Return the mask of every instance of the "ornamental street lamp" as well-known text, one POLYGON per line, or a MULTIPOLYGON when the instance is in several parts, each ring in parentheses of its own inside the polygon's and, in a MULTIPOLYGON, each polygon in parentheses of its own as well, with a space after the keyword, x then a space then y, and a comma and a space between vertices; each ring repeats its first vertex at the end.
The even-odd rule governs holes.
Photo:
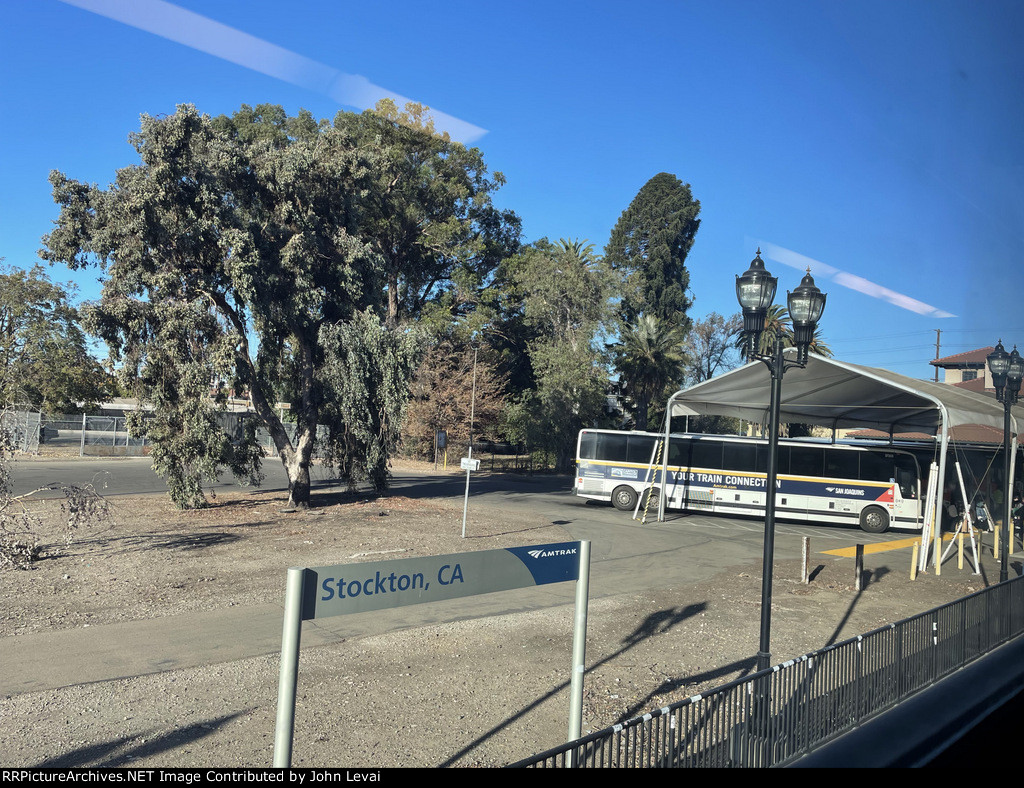
POLYGON ((1017 402, 1022 380, 1024 376, 1024 362, 1015 345, 1012 353, 1007 353, 1000 339, 992 353, 987 356, 987 362, 992 376, 997 400, 1004 405, 1004 428, 1003 432, 1004 446, 1004 495, 1003 548, 1000 561, 1000 583, 1008 580, 1008 554, 1011 549, 1012 532, 1011 528, 1013 503, 1010 481, 1012 465, 1012 459, 1010 451, 1010 408, 1017 402))
POLYGON ((787 369, 807 365, 808 349, 825 306, 826 296, 815 285, 809 269, 797 289, 787 295, 787 307, 793 326, 797 353, 795 359, 785 360, 783 353, 783 336, 776 330, 772 352, 762 353, 759 349, 767 313, 775 295, 778 280, 766 271, 759 250, 749 269, 741 276, 736 277, 737 297, 742 308, 747 359, 765 362, 771 374, 769 434, 769 449, 766 485, 766 507, 762 585, 760 647, 757 658, 757 670, 764 670, 770 666, 770 641, 771 607, 780 408, 783 376, 787 369))

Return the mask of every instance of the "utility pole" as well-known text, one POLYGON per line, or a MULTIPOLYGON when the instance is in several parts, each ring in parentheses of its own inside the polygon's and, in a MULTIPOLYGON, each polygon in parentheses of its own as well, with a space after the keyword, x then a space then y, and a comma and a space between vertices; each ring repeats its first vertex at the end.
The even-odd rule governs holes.
MULTIPOLYGON (((941 329, 935 329, 936 333, 936 352, 935 359, 937 362, 940 357, 940 343, 941 329)), ((938 382, 939 378, 939 369, 938 365, 935 365, 934 378, 934 382, 938 382)))

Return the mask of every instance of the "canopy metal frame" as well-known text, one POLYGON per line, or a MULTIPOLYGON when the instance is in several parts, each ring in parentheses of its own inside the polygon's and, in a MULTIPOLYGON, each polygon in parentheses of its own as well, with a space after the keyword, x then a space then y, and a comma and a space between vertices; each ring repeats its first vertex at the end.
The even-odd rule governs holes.
MULTIPOLYGON (((789 368, 780 405, 780 421, 786 423, 807 423, 830 427, 834 433, 841 428, 881 430, 892 438, 897 432, 918 432, 937 436, 940 445, 938 477, 945 480, 947 454, 951 429, 967 425, 982 425, 1004 429, 1004 408, 995 398, 949 385, 914 379, 883 369, 866 367, 811 354, 805 366, 789 368)), ((731 416, 763 424, 770 405, 771 372, 759 361, 754 361, 734 370, 673 394, 667 403, 664 433, 667 447, 670 438, 672 417, 706 415, 731 416)), ((664 521, 667 493, 668 454, 666 450, 661 467, 665 494, 659 495, 658 520, 664 521)), ((1016 437, 1018 420, 1024 416, 1020 407, 1011 418, 1011 431, 1016 437)), ((787 349, 786 354, 795 353, 796 349, 787 349)))

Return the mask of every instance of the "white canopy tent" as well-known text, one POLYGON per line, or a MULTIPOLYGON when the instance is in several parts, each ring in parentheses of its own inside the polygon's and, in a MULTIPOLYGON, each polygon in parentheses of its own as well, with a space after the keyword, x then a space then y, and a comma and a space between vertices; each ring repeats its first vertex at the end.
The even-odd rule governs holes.
MULTIPOLYGON (((805 367, 792 367, 786 371, 782 384, 780 421, 828 426, 833 429, 876 429, 890 434, 914 432, 936 435, 941 445, 939 479, 945 479, 945 461, 951 428, 968 425, 983 425, 1004 430, 1004 406, 991 397, 948 385, 913 379, 887 370, 856 365, 811 354, 805 367)), ((756 361, 677 393, 669 399, 667 414, 673 417, 701 415, 729 416, 763 424, 769 421, 771 374, 766 364, 756 361)), ((1024 410, 1018 407, 1011 414, 1011 432, 1015 437, 1024 417, 1024 410)), ((659 502, 659 518, 664 518, 664 495, 659 502)), ((667 416, 665 433, 668 441, 670 420, 667 416)), ((795 349, 788 349, 786 355, 795 354, 795 349)))

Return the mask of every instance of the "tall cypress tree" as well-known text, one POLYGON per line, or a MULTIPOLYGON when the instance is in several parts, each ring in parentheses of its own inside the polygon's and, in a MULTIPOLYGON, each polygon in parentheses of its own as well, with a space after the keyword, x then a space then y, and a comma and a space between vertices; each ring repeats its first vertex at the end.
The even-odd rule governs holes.
POLYGON ((693 198, 690 187, 670 173, 659 173, 649 180, 640 190, 628 208, 624 211, 612 232, 605 254, 606 263, 622 277, 622 299, 620 305, 620 317, 625 323, 633 324, 638 315, 645 314, 688 328, 691 321, 686 314, 692 302, 687 295, 690 276, 684 264, 699 227, 700 202, 693 198))

